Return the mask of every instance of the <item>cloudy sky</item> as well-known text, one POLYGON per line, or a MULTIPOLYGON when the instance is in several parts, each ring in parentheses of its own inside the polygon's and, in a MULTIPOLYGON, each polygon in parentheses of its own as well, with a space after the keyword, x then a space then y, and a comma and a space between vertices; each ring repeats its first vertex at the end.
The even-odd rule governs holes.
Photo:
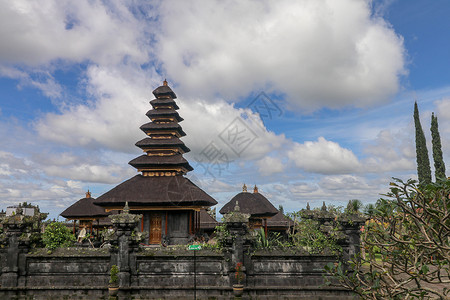
POLYGON ((256 1, 123 1, 0 0, 0 208, 26 201, 38 205, 54 218, 68 206, 83 197, 88 188, 95 198, 138 172, 127 163, 142 153, 133 144, 146 136, 138 127, 147 122, 146 112, 153 97, 151 92, 166 78, 178 97, 179 113, 186 120, 180 124, 188 135, 182 139, 191 150, 186 156, 195 170, 188 176, 219 201, 219 209, 246 184, 250 187, 254 185, 276 206, 282 204, 287 212, 321 204, 322 200, 337 206, 355 198, 367 203, 376 201, 387 189, 391 177, 416 178, 414 131, 412 115, 414 100, 418 102, 425 134, 430 144, 430 116, 433 111, 438 117, 445 161, 450 163, 450 18, 450 4, 447 0, 379 1, 348 0, 256 1))

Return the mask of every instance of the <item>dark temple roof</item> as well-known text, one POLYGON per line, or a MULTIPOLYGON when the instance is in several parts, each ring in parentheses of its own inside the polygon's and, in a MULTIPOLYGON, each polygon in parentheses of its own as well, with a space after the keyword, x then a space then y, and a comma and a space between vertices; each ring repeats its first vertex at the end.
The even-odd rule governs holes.
POLYGON ((177 176, 149 177, 137 175, 132 178, 120 184, 96 199, 95 204, 102 206, 124 206, 126 201, 132 206, 188 206, 192 205, 213 206, 218 202, 184 176, 177 176))
POLYGON ((259 193, 241 192, 231 199, 220 211, 222 215, 230 212, 235 210, 236 201, 238 201, 241 212, 250 214, 252 218, 253 217, 270 217, 276 215, 278 211, 270 202, 268 199, 259 193))
POLYGON ((212 217, 205 209, 201 209, 200 212, 200 229, 215 229, 216 226, 219 225, 219 222, 212 217))
POLYGON ((150 122, 141 126, 140 129, 147 134, 151 134, 155 132, 168 131, 168 132, 173 131, 179 132, 180 136, 185 136, 186 134, 182 129, 182 128, 179 124, 175 123, 164 123, 162 124, 150 122))
POLYGON ((178 147, 182 149, 185 153, 189 152, 190 150, 179 138, 175 137, 174 137, 170 139, 153 139, 148 137, 138 141, 135 145, 141 149, 145 148, 149 148, 170 147, 178 147))
POLYGON ((156 106, 166 106, 170 105, 176 110, 180 109, 179 108, 175 101, 171 98, 163 98, 161 99, 155 99, 150 101, 150 103, 154 109, 155 107, 156 106))
POLYGON ((163 108, 159 109, 153 109, 149 110, 146 114, 150 119, 156 117, 171 117, 175 118, 178 122, 180 122, 184 120, 182 117, 180 117, 177 111, 173 109, 168 109, 163 108))
POLYGON ((173 99, 176 99, 177 97, 176 95, 169 86, 165 85, 161 86, 160 86, 153 91, 153 93, 156 98, 161 97, 169 97, 173 99))
POLYGON ((99 218, 108 216, 108 213, 105 212, 104 208, 98 206, 94 204, 95 198, 82 198, 63 211, 60 215, 66 218, 72 219, 83 218, 99 218))
POLYGON ((286 230, 291 227, 294 226, 294 222, 289 218, 284 215, 280 210, 277 214, 267 220, 267 226, 273 229, 275 228, 278 229, 286 229, 286 230))
POLYGON ((185 168, 190 171, 194 170, 193 169, 188 162, 181 154, 172 155, 164 156, 150 156, 144 154, 134 159, 129 162, 130 165, 136 168, 142 168, 156 166, 160 167, 161 166, 176 166, 178 165, 185 168))

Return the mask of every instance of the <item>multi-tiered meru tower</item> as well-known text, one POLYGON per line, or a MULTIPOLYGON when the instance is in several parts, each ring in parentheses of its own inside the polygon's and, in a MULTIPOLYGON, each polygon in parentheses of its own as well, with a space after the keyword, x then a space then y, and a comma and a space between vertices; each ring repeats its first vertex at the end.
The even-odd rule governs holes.
POLYGON ((167 84, 165 80, 163 84, 152 92, 156 98, 150 102, 153 108, 147 112, 147 116, 152 121, 141 126, 140 129, 146 133, 148 137, 136 143, 136 145, 147 153, 131 161, 130 164, 141 172, 143 176, 170 176, 183 175, 193 170, 187 161, 183 158, 183 154, 190 151, 179 138, 186 135, 179 124, 183 120, 179 115, 177 111, 179 108, 175 101, 176 95, 167 84))
POLYGON ((172 244, 186 243, 190 237, 198 231, 200 220, 200 210, 218 204, 215 200, 184 176, 188 172, 194 170, 183 156, 183 154, 190 151, 179 138, 186 135, 179 124, 183 120, 177 112, 179 108, 175 102, 176 96, 165 80, 163 84, 152 92, 156 98, 150 102, 153 108, 146 113, 151 121, 140 127, 148 136, 135 144, 146 153, 128 162, 142 173, 124 182, 97 198, 95 204, 105 207, 105 211, 122 210, 126 201, 130 205, 130 210, 143 215, 140 227, 142 231, 149 231, 149 244, 158 244, 163 241, 172 244))

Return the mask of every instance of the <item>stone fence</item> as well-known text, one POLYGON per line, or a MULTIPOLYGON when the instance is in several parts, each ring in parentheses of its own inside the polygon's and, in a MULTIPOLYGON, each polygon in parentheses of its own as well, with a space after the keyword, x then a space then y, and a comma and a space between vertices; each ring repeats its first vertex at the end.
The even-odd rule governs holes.
MULTIPOLYGON (((21 239, 24 223, 3 223, 7 238, 6 247, 0 249, 1 267, 0 280, 0 299, 108 299, 108 289, 109 273, 112 266, 117 264, 119 271, 119 299, 168 299, 179 298, 218 299, 229 299, 233 297, 233 285, 237 283, 235 276, 237 262, 242 264, 242 270, 244 290, 243 299, 262 299, 288 298, 297 299, 353 299, 353 295, 347 290, 324 285, 325 279, 324 266, 328 263, 337 261, 337 257, 330 255, 315 255, 292 253, 287 251, 265 252, 252 250, 245 216, 237 211, 225 221, 230 234, 223 251, 219 252, 208 250, 190 250, 175 248, 141 249, 132 234, 139 218, 125 211, 119 219, 112 221, 117 231, 111 249, 75 248, 66 248, 58 249, 49 255, 45 249, 32 249, 26 240, 21 239)), ((342 245, 345 258, 359 251, 359 227, 352 221, 344 228, 348 237, 342 245)))

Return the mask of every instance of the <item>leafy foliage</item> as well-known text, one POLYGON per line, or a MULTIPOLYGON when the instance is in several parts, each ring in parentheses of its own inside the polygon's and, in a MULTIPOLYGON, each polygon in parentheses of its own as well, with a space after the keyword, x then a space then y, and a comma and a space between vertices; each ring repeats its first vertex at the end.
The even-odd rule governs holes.
POLYGON ((284 240, 279 232, 268 232, 268 236, 266 237, 265 231, 263 227, 258 228, 260 229, 255 229, 254 233, 256 237, 255 242, 255 249, 268 249, 287 248, 291 246, 293 245, 287 241, 284 240))
POLYGON ((49 249, 50 251, 55 249, 59 247, 63 247, 70 246, 75 239, 75 238, 70 229, 66 227, 63 223, 59 222, 52 222, 46 227, 42 237, 45 247, 49 249))
MULTIPOLYGON (((302 247, 307 251, 312 254, 318 254, 322 253, 327 250, 334 254, 338 254, 342 249, 338 244, 338 229, 336 224, 327 230, 323 230, 323 228, 318 221, 313 219, 307 218, 304 215, 301 219, 295 222, 295 230, 293 234, 291 234, 293 246, 296 247, 302 247)), ((301 211, 299 215, 302 215, 301 211)))
POLYGON ((389 199, 380 199, 377 203, 371 219, 366 223, 362 237, 365 253, 355 258, 346 266, 342 263, 337 265, 329 264, 326 269, 338 279, 340 285, 353 290, 365 299, 398 299, 415 297, 422 299, 434 298, 445 299, 450 295, 450 222, 450 181, 446 180, 426 185, 417 186, 415 181, 411 180, 406 182, 396 179, 391 185, 390 192, 385 195, 389 199))
POLYGON ((118 276, 119 270, 117 265, 112 265, 110 271, 110 278, 109 283, 112 285, 117 285, 118 283, 118 276))
POLYGON ((226 246, 226 243, 227 239, 231 237, 231 235, 229 231, 227 230, 225 222, 215 227, 215 231, 214 233, 217 241, 216 245, 221 249, 226 246))

